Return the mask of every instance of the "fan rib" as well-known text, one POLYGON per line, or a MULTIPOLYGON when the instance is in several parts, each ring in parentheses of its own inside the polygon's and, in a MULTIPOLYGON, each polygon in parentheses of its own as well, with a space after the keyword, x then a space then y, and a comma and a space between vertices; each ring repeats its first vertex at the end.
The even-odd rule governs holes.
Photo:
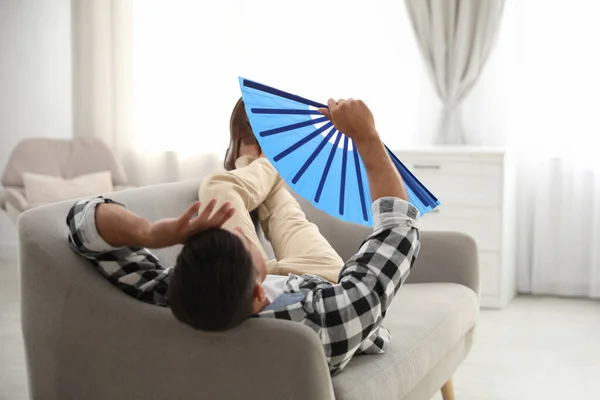
POLYGON ((292 181, 293 184, 296 184, 316 158, 336 131, 337 130, 332 126, 330 132, 325 136, 321 142, 317 147, 312 153, 293 178, 292 181))
POLYGON ((254 89, 262 92, 267 93, 290 100, 303 104, 313 106, 319 108, 327 108, 327 105, 310 100, 275 88, 252 81, 243 78, 243 86, 254 89))
POLYGON ((304 127, 316 124, 317 123, 324 122, 328 120, 326 117, 321 117, 323 118, 311 119, 305 121, 268 130, 260 132, 260 136, 263 137, 269 136, 304 127))
POLYGON ((348 137, 344 135, 344 145, 342 159, 342 168, 341 175, 340 190, 339 211, 340 215, 344 215, 345 188, 346 180, 346 166, 347 162, 348 144, 348 137))
MULTIPOLYGON (((422 185, 410 185, 413 189, 414 193, 417 197, 424 205, 429 206, 436 205, 437 200, 433 194, 431 194, 427 188, 421 184, 422 185), (433 200, 433 204, 425 197, 427 196, 433 200), (418 190, 414 190, 419 187, 425 190, 424 191, 418 190)), ((419 182, 417 178, 406 168, 390 149, 385 146, 387 151, 397 168, 403 180, 406 181, 419 182)))
POLYGON ((284 115, 321 115, 317 110, 305 109, 287 109, 265 108, 251 108, 251 112, 255 114, 261 114, 284 115))
POLYGON ((331 166, 342 135, 342 133, 338 131, 336 135, 335 143, 331 149, 330 153, 323 172, 320 180, 314 200, 317 204, 320 200, 320 198, 331 166))
POLYGON ((324 131, 332 126, 332 122, 328 122, 328 123, 319 128, 312 133, 294 144, 278 154, 273 158, 276 162, 280 160, 301 147, 313 139, 318 136, 324 131))
POLYGON ((367 212, 365 198, 364 199, 365 194, 362 179, 358 151, 353 141, 352 143, 355 167, 357 178, 358 188, 362 211, 364 221, 368 221, 368 214, 367 212))

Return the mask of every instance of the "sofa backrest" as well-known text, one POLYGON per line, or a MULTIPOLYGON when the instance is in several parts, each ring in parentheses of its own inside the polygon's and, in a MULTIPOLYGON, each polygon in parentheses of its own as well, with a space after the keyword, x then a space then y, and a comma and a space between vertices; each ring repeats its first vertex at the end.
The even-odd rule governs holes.
POLYGON ((41 138, 32 138, 21 141, 14 149, 12 153, 2 176, 1 182, 4 186, 11 187, 23 186, 22 172, 29 172, 60 177, 68 179, 81 175, 108 170, 112 173, 113 185, 127 185, 127 179, 124 171, 112 152, 101 140, 94 138, 77 138, 73 140, 41 138))

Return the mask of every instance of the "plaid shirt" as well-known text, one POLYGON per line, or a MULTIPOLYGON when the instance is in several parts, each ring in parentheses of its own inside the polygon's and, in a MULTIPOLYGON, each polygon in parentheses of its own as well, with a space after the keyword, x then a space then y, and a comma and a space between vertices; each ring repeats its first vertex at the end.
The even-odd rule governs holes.
MULTIPOLYGON (((303 323, 313 329, 321 339, 332 375, 342 371, 354 354, 371 353, 383 353, 390 347, 391 333, 381 325, 387 310, 396 293, 408 276, 419 250, 418 211, 406 201, 390 197, 377 200, 373 204, 374 231, 363 243, 357 254, 348 260, 341 271, 338 284, 333 284, 317 276, 309 275, 298 276, 290 274, 283 294, 256 316, 260 318, 279 318, 303 323)), ((168 306, 167 292, 172 268, 164 268, 159 261, 149 250, 138 247, 113 247, 107 244, 98 233, 95 223, 95 207, 102 203, 117 203, 102 197, 78 201, 71 209, 67 217, 70 244, 75 251, 92 262, 108 280, 126 293, 145 302, 162 306, 168 306)))

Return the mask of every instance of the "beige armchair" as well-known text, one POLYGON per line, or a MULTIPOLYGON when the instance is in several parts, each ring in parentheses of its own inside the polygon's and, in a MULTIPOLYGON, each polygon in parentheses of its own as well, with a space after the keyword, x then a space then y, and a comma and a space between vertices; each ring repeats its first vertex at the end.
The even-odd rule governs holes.
POLYGON ((23 172, 29 172, 71 179, 80 175, 103 171, 111 171, 114 190, 120 190, 133 187, 128 185, 127 177, 122 167, 108 146, 98 139, 90 138, 78 138, 70 140, 41 138, 33 138, 21 141, 12 152, 0 181, 4 188, 0 190, 0 208, 4 209, 12 220, 16 221, 20 213, 31 208, 25 194, 23 178, 23 172))

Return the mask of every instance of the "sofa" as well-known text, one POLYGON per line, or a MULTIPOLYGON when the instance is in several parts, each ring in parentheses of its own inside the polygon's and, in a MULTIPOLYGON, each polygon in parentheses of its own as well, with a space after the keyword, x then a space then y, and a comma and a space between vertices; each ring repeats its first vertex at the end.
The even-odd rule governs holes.
MULTIPOLYGON (((304 325, 282 320, 250 319, 233 330, 216 334, 198 331, 176 321, 168 309, 146 304, 129 297, 111 285, 86 261, 68 248, 65 217, 73 201, 68 201, 35 208, 25 212, 19 219, 22 320, 31 400, 85 399, 90 400, 123 399, 339 399, 429 399, 444 385, 444 398, 452 399, 451 377, 471 349, 478 312, 479 275, 476 244, 469 236, 450 232, 422 232, 422 249, 407 284, 401 287, 384 321, 393 334, 392 349, 385 354, 356 356, 341 374, 331 378, 317 334, 304 325)), ((129 209, 150 219, 179 215, 197 196, 199 180, 120 191, 109 196, 128 205, 129 209)), ((324 235, 345 259, 352 255, 369 232, 369 228, 343 223, 315 209, 304 200, 300 200, 309 219, 317 224, 324 235)), ((167 264, 173 264, 179 248, 175 247, 154 252, 167 264)))

